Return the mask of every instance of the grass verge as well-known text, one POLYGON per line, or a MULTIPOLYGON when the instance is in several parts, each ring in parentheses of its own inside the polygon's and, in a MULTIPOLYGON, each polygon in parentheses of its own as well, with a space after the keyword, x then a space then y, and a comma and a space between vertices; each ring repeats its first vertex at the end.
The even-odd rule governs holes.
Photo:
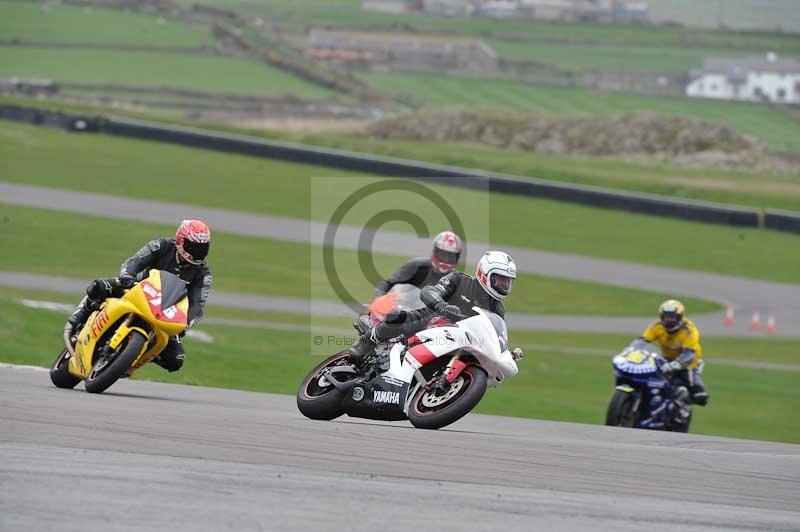
MULTIPOLYGON (((330 135, 240 129, 217 124, 202 124, 206 129, 228 131, 338 149, 479 169, 522 176, 700 200, 734 204, 766 209, 800 210, 800 181, 796 178, 756 173, 752 171, 716 169, 694 169, 662 163, 635 162, 609 158, 551 155, 474 144, 378 139, 357 133, 330 135)), ((96 115, 104 109, 95 106, 0 96, 0 103, 29 106, 60 111, 96 115)), ((191 125, 175 117, 163 116, 164 109, 138 112, 115 109, 113 113, 153 121, 171 121, 175 123, 191 125)), ((800 125, 800 115, 787 111, 789 118, 800 125)))
MULTIPOLYGON (((122 139, 99 135, 80 135, 6 122, 0 133, 0 160, 4 160, 4 181, 223 208, 324 221, 329 221, 332 212, 348 195, 380 178, 362 177, 329 169, 136 140, 122 139)), ((792 283, 798 281, 796 265, 800 262, 800 237, 793 234, 682 221, 593 208, 540 199, 478 192, 454 187, 430 186, 426 189, 441 195, 456 211, 465 226, 467 239, 538 249, 792 283)), ((417 197, 395 193, 359 205, 342 222, 362 228, 373 215, 389 208, 413 209, 434 232, 449 225, 445 216, 432 205, 417 197)), ((394 224, 393 229, 409 230, 405 224, 394 224)))
POLYGON ((0 76, 13 76, 43 78, 84 83, 113 83, 133 85, 165 85, 179 88, 265 96, 286 96, 291 95, 303 98, 320 98, 331 96, 331 92, 289 75, 275 68, 254 60, 175 53, 123 52, 108 50, 77 50, 73 49, 0 47, 0 76))
POLYGON ((214 38, 208 29, 195 27, 177 20, 127 11, 51 3, 3 1, 0 5, 0 33, 4 40, 14 40, 62 43, 76 43, 166 46, 197 46, 214 44, 214 38))
MULTIPOLYGON (((0 255, 0 269, 41 274, 54 274, 86 279, 116 275, 120 263, 151 239, 161 235, 170 235, 175 229, 171 226, 136 223, 119 232, 119 221, 84 215, 0 204, 0 248, 26 251, 0 255), (77 235, 51 239, 52 234, 77 235), (37 242, 47 242, 46 246, 30 245, 37 242), (59 258, 54 266, 53 257, 59 258)), ((336 296, 320 263, 321 248, 317 246, 219 233, 215 233, 211 261, 215 277, 214 289, 257 294, 333 300, 336 296)), ((628 316, 649 315, 670 294, 613 287, 594 283, 570 281, 541 276, 521 275, 515 286, 514 297, 508 299, 508 311, 559 314, 628 316)), ((335 257, 342 284, 363 301, 369 300, 373 288, 361 272, 356 253, 336 250, 335 257)), ((402 257, 374 255, 377 270, 387 276, 402 262, 402 257)), ((718 304, 686 297, 685 304, 696 313, 719 310, 718 304)))

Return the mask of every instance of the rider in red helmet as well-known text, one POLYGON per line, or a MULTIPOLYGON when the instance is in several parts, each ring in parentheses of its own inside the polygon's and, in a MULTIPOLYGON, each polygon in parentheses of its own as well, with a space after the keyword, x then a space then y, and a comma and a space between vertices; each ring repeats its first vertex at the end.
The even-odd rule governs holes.
POLYGON ((433 240, 431 257, 420 257, 412 259, 404 264, 387 279, 378 284, 373 295, 373 299, 384 295, 396 284, 410 284, 421 288, 435 284, 444 276, 454 270, 458 262, 463 249, 463 244, 460 238, 453 231, 442 231, 433 240))
MULTIPOLYGON (((107 297, 121 297, 126 289, 132 287, 135 283, 147 277, 151 269, 163 270, 177 275, 187 283, 189 306, 187 331, 201 319, 209 294, 212 282, 212 274, 205 260, 209 252, 211 241, 211 231, 204 222, 197 220, 184 220, 179 226, 174 239, 158 238, 150 241, 135 254, 124 262, 117 278, 94 280, 87 286, 86 295, 68 321, 65 327, 73 341, 88 317, 107 297)), ((171 372, 179 370, 184 363, 185 353, 180 341, 180 335, 170 338, 166 347, 154 362, 171 372)))

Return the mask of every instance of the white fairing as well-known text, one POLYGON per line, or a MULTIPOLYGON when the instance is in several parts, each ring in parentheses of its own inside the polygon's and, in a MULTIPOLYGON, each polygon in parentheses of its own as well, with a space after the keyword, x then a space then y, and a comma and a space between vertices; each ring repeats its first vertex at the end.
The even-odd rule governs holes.
MULTIPOLYGON (((502 343, 504 347, 501 351, 501 339, 490 316, 505 329, 505 324, 500 317, 477 307, 472 307, 478 314, 460 321, 456 325, 428 329, 420 332, 416 335, 437 358, 461 349, 473 354, 489 375, 488 386, 495 386, 508 377, 518 374, 518 367, 507 347, 507 337, 502 343)), ((390 369, 384 374, 411 384, 417 370, 422 365, 409 351, 401 363, 401 354, 407 349, 401 344, 395 344, 390 353, 390 369)))

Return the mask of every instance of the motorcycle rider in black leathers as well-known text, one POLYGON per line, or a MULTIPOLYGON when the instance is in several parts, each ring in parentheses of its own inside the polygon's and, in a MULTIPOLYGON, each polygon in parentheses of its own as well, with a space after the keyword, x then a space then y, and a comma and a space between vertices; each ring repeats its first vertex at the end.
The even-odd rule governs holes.
MULTIPOLYGON (((93 280, 87 287, 85 296, 65 325, 65 330, 74 343, 75 337, 82 328, 92 311, 99 309, 100 304, 108 297, 121 297, 126 289, 147 277, 151 269, 163 270, 177 275, 186 282, 189 302, 187 331, 202 318, 212 283, 212 274, 205 260, 210 247, 211 236, 210 231, 206 224, 198 220, 184 220, 178 228, 175 239, 160 238, 150 241, 135 254, 122 264, 118 278, 93 280)), ((177 371, 182 367, 185 357, 185 352, 180 340, 181 335, 170 337, 167 347, 152 361, 171 372, 177 371)))
POLYGON ((454 233, 450 231, 440 232, 434 239, 431 257, 417 257, 404 264, 387 279, 378 284, 373 294, 373 299, 385 295, 395 284, 410 284, 419 288, 435 284, 444 276, 454 270, 458 262, 463 246, 461 239, 454 233))
POLYGON ((426 308, 415 310, 390 312, 384 321, 376 325, 359 338, 348 353, 352 361, 357 362, 374 350, 379 343, 401 335, 409 337, 423 329, 433 316, 440 315, 453 321, 457 321, 476 314, 472 307, 481 308, 505 317, 505 310, 501 301, 510 293, 516 274, 516 264, 509 255, 500 251, 489 251, 481 259, 476 270, 476 278, 458 271, 454 271, 444 276, 437 284, 423 288, 420 297, 426 308))

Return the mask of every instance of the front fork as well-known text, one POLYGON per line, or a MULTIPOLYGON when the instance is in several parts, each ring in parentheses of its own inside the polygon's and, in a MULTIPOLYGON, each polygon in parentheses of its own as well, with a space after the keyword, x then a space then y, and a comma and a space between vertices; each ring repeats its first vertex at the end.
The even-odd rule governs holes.
POLYGON ((421 388, 438 393, 444 393, 461 373, 467 364, 460 360, 461 353, 460 351, 453 355, 441 375, 432 377, 427 382, 420 369, 416 370, 415 375, 406 397, 403 412, 407 414, 409 410, 411 402, 413 398, 421 388))
POLYGON ((430 389, 436 393, 444 393, 462 372, 467 364, 460 360, 461 353, 460 351, 453 355, 442 373, 430 386, 430 389))

